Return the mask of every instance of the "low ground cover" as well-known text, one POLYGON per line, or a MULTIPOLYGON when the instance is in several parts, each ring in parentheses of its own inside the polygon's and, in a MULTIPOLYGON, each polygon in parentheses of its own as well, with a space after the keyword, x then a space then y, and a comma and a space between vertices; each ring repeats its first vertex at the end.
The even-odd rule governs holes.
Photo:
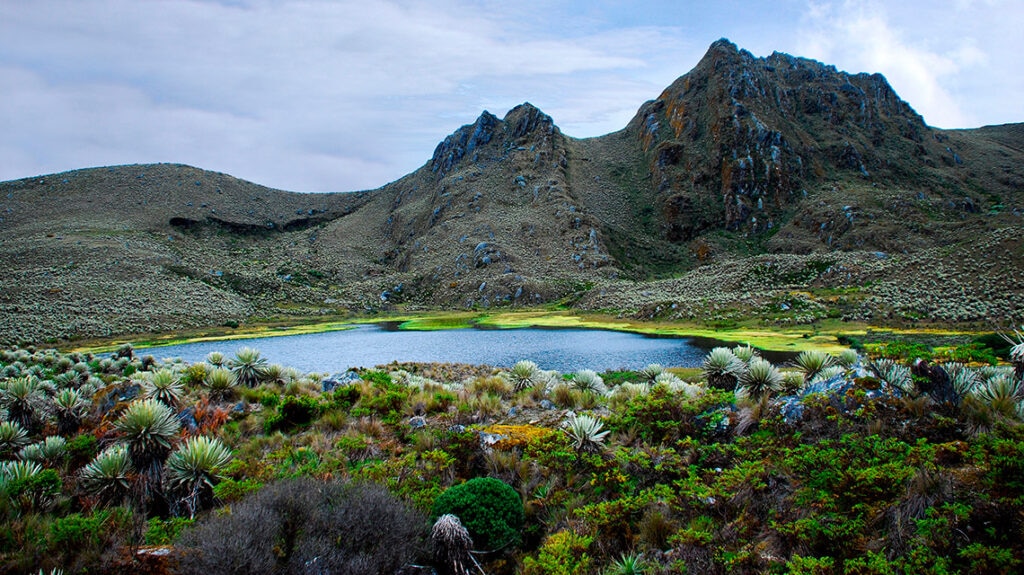
POLYGON ((867 344, 862 351, 805 352, 789 365, 772 365, 747 346, 713 349, 700 371, 651 366, 638 371, 555 373, 524 360, 509 370, 477 366, 398 364, 334 375, 306 374, 272 363, 252 349, 210 354, 204 363, 158 362, 125 344, 112 353, 63 353, 52 349, 12 348, 0 351, 0 572, 202 572, 253 569, 278 573, 307 572, 311 561, 322 561, 320 568, 365 573, 459 572, 457 561, 476 561, 485 573, 1012 573, 1024 568, 1024 466, 1024 347, 1019 336, 999 351, 973 342, 952 346, 867 344), (476 556, 458 547, 464 528, 476 556))

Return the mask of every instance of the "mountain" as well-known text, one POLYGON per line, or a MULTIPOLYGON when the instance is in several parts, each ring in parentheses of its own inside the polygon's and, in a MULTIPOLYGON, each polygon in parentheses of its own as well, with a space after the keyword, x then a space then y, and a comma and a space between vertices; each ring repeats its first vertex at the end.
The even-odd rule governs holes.
POLYGON ((1024 288, 1021 218, 1024 201, 1024 124, 961 130, 932 129, 878 74, 848 74, 815 61, 777 53, 760 59, 722 39, 712 45, 696 67, 643 106, 623 130, 597 138, 575 139, 562 134, 550 116, 526 102, 499 118, 487 111, 443 140, 422 168, 377 190, 338 194, 302 194, 275 190, 196 168, 164 164, 91 169, 0 183, 0 337, 8 342, 33 342, 212 326, 263 318, 422 309, 556 304, 633 315, 725 325, 752 316, 770 324, 794 324, 836 317, 882 324, 929 323, 984 326, 1014 320, 1024 288))

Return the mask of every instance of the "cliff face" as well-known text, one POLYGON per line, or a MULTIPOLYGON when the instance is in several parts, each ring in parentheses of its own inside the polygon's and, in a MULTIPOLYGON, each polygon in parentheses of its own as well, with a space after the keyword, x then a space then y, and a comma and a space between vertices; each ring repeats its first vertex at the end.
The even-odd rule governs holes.
POLYGON ((942 160, 943 149, 921 117, 898 97, 881 74, 847 74, 819 62, 778 53, 759 59, 723 39, 713 44, 694 70, 675 81, 656 100, 645 103, 627 129, 645 152, 665 236, 672 241, 689 241, 705 230, 719 228, 762 234, 778 227, 804 196, 822 182, 833 180, 897 185, 917 175, 921 166, 910 165, 918 158, 924 167, 942 160))

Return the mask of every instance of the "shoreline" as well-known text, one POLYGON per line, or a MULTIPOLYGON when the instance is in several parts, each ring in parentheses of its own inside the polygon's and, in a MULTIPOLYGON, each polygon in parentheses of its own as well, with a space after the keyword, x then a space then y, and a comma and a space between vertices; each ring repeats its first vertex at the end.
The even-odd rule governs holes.
POLYGON ((202 342, 288 336, 347 330, 359 325, 392 324, 398 330, 421 331, 474 328, 479 329, 509 329, 532 328, 609 330, 658 337, 691 338, 715 341, 725 344, 746 344, 765 351, 780 352, 798 352, 810 349, 837 352, 851 347, 840 342, 840 338, 898 336, 911 338, 971 336, 982 332, 951 329, 924 328, 912 329, 883 327, 857 323, 838 323, 781 328, 746 326, 715 328, 691 323, 655 322, 622 319, 614 316, 566 311, 535 310, 507 312, 425 312, 363 317, 334 318, 324 321, 295 320, 254 322, 237 327, 224 326, 159 334, 141 334, 125 337, 94 339, 55 346, 62 351, 101 353, 113 351, 128 342, 138 349, 202 342))

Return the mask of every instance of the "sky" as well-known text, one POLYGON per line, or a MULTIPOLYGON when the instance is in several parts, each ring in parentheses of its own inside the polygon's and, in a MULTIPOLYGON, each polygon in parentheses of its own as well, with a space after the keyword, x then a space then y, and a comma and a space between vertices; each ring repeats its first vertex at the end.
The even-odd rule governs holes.
POLYGON ((768 1, 460 0, 0 0, 0 181, 97 166, 161 162, 180 163, 225 173, 271 187, 296 191, 352 191, 377 188, 424 165, 441 139, 488 110, 499 117, 526 100, 548 113, 565 134, 581 139, 622 129, 644 101, 656 98, 673 80, 691 70, 714 40, 725 37, 759 57, 778 51, 819 60, 849 72, 879 72, 933 127, 960 128, 1024 121, 1024 32, 1024 0, 772 0, 768 1))

